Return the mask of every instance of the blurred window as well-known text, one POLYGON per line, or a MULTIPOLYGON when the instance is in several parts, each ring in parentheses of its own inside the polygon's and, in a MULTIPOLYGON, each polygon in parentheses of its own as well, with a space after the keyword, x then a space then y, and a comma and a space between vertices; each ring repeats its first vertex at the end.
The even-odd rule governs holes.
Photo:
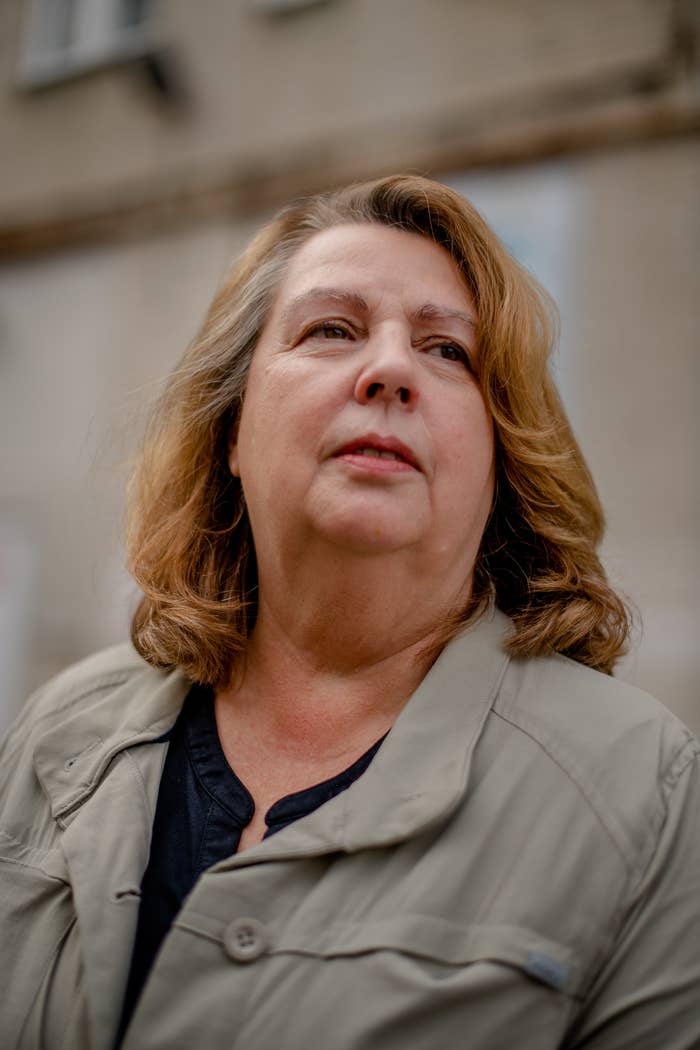
POLYGON ((110 64, 142 56, 150 50, 147 31, 151 0, 28 0, 26 30, 18 74, 20 85, 28 87, 41 87, 110 64))

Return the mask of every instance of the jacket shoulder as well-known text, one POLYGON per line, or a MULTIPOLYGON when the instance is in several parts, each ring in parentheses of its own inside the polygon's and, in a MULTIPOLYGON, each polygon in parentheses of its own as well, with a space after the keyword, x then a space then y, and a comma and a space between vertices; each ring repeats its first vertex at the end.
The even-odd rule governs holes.
POLYGON ((157 737, 174 723, 188 686, 182 675, 157 670, 144 661, 128 643, 102 651, 64 670, 42 687, 28 700, 0 748, 0 826, 7 831, 11 826, 18 829, 12 833, 24 840, 37 838, 48 796, 54 815, 93 789, 107 763, 130 741, 157 737))
POLYGON ((53 706, 69 703, 75 698, 125 681, 129 678, 150 668, 130 643, 122 643, 92 654, 64 669, 51 679, 35 693, 28 703, 41 707, 41 698, 51 696, 53 706))
POLYGON ((653 696, 624 681, 604 674, 561 655, 533 659, 511 661, 495 710, 519 724, 526 724, 547 739, 569 739, 581 761, 596 763, 602 757, 611 758, 611 750, 627 741, 635 747, 641 740, 650 739, 662 745, 662 756, 671 759, 676 750, 697 743, 692 733, 678 718, 653 696))
POLYGON ((7 737, 7 743, 19 732, 23 735, 39 724, 43 724, 62 717, 73 705, 93 695, 108 691, 145 672, 156 674, 136 651, 130 643, 122 643, 92 654, 61 671, 32 694, 23 706, 7 737))
POLYGON ((699 760, 700 745, 689 729, 655 698, 640 689, 561 656, 511 661, 493 711, 518 737, 526 736, 541 755, 545 752, 555 780, 562 777, 574 784, 586 805, 592 809, 631 867, 643 866, 667 814, 669 798, 689 765, 699 760))
POLYGON ((63 670, 38 689, 24 704, 0 746, 0 786, 26 758, 31 760, 36 742, 47 732, 58 731, 75 712, 86 711, 132 681, 150 677, 156 680, 161 673, 150 667, 139 655, 130 643, 123 643, 93 654, 63 670))

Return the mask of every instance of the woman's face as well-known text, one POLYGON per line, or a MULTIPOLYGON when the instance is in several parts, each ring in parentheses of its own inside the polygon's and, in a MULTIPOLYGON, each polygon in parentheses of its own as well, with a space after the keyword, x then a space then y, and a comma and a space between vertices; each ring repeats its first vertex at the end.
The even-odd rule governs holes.
POLYGON ((260 569, 268 556, 314 550, 315 543, 362 555, 410 551, 428 571, 456 573, 463 583, 469 579, 491 504, 494 480, 494 447, 492 427, 473 368, 477 354, 474 305, 451 255, 428 238, 378 225, 341 225, 314 235, 294 256, 278 292, 254 354, 235 444, 230 447, 230 470, 242 480, 260 569))

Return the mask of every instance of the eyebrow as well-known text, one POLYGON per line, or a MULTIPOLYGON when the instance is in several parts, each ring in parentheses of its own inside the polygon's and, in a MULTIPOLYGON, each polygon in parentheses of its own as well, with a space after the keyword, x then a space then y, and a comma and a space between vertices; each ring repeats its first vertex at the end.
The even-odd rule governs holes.
POLYGON ((312 301, 328 301, 361 312, 367 312, 369 307, 365 299, 359 294, 330 287, 314 287, 291 300, 284 309, 281 320, 285 326, 291 318, 301 307, 312 301))
POLYGON ((471 327, 476 328, 477 323, 475 318, 464 312, 450 307, 426 303, 416 311, 415 316, 416 320, 432 321, 444 319, 454 319, 459 320, 471 327))
MULTIPOLYGON (((310 289, 291 300, 284 309, 282 316, 282 323, 286 325, 298 309, 313 301, 328 301, 357 311, 366 313, 369 309, 367 301, 357 293, 331 287, 323 287, 319 286, 310 289)), ((412 315, 415 320, 422 321, 437 321, 447 319, 453 319, 458 320, 475 329, 477 323, 475 318, 464 312, 448 306, 425 303, 412 315)))

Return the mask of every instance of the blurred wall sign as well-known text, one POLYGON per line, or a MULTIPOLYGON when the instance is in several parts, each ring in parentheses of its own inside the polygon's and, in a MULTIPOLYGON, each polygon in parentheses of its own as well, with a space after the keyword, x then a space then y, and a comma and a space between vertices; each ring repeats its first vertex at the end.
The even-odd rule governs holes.
POLYGON ((0 517, 0 733, 4 732, 19 711, 25 699, 31 655, 30 648, 30 636, 33 619, 37 555, 36 547, 18 527, 15 522, 0 517))

